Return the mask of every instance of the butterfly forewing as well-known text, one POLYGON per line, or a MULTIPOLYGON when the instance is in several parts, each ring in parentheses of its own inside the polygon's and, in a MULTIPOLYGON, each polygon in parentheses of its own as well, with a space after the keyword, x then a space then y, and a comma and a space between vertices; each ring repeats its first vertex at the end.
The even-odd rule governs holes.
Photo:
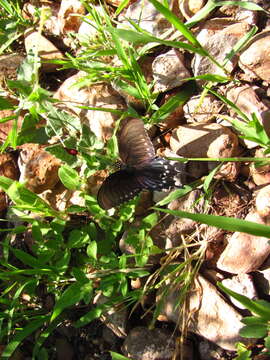
POLYGON ((119 131, 118 136, 119 155, 124 164, 133 167, 139 168, 145 164, 149 163, 153 159, 155 158, 155 151, 151 141, 144 127, 143 121, 139 119, 131 119, 125 121, 119 131))
POLYGON ((102 208, 106 210, 119 205, 129 200, 130 200, 142 190, 142 188, 136 177, 133 173, 131 173, 126 170, 119 170, 106 178, 99 190, 97 198, 99 204, 102 208))

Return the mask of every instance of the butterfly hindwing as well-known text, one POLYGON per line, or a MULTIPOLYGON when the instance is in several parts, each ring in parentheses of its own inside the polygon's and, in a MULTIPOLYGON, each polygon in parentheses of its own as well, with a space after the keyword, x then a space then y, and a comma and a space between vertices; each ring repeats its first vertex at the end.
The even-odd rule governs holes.
POLYGON ((175 186, 175 179, 176 171, 173 165, 169 161, 159 157, 157 157, 142 168, 137 170, 135 173, 138 181, 144 189, 155 190, 160 191, 175 186))
POLYGON ((133 173, 126 170, 120 170, 112 174, 107 177, 99 190, 97 197, 98 202, 101 207, 106 210, 119 205, 125 202, 130 200, 139 193, 142 189, 142 187, 133 173))
POLYGON ((133 118, 133 119, 125 120, 118 133, 118 141, 119 153, 120 157, 124 164, 129 166, 140 167, 148 163, 155 158, 155 151, 152 143, 144 127, 144 124, 142 120, 133 118))

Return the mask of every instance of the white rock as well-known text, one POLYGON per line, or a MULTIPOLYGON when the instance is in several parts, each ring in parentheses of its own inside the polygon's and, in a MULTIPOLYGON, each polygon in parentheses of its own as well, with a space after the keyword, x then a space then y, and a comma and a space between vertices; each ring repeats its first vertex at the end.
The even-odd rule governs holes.
POLYGON ((60 9, 58 15, 58 19, 60 27, 60 29, 62 33, 66 33, 72 31, 77 32, 82 22, 81 14, 82 15, 84 15, 85 11, 85 9, 81 1, 77 0, 62 0, 61 3, 60 9))
MULTIPOLYGON (((222 284, 226 287, 233 291, 245 296, 253 300, 257 298, 257 293, 255 289, 253 281, 251 276, 247 274, 239 274, 241 275, 233 276, 231 279, 229 278, 222 280, 222 284)), ((242 304, 232 297, 230 297, 230 299, 234 305, 240 309, 247 309, 242 304)))
MULTIPOLYGON (((200 123, 196 124, 183 125, 174 130, 170 139, 170 147, 179 156, 190 158, 211 158, 234 157, 239 153, 238 139, 236 135, 228 128, 215 123, 207 124, 200 123)), ((236 163, 228 164, 228 163, 223 165, 218 173, 220 178, 221 177, 230 181, 234 181, 239 171, 239 167, 236 163)), ((187 170, 190 175, 196 177, 199 175, 201 176, 206 173, 209 167, 211 167, 211 161, 209 164, 200 162, 192 162, 187 163, 187 170)))
MULTIPOLYGON (((123 347, 123 351, 124 355, 135 360, 171 360, 175 351, 175 336, 167 330, 163 329, 154 329, 150 330, 144 327, 140 326, 132 329, 125 340, 123 347)), ((192 358, 192 352, 190 351, 188 360, 192 358)), ((188 359, 184 357, 184 359, 188 359)))
MULTIPOLYGON (((164 33, 168 30, 173 31, 173 27, 149 1, 145 0, 138 0, 130 5, 127 10, 125 16, 120 15, 119 20, 120 24, 116 27, 122 28, 133 29, 135 28, 131 25, 127 19, 130 19, 140 26, 144 30, 157 37, 164 37, 164 33)), ((170 9, 178 16, 180 20, 184 18, 180 14, 178 7, 178 1, 173 0, 169 0, 170 5, 170 9)))
POLYGON ((54 97, 64 102, 65 106, 65 109, 69 109, 77 114, 83 123, 89 126, 91 129, 99 139, 109 139, 112 134, 114 126, 114 122, 119 116, 112 113, 96 110, 87 110, 81 109, 78 107, 83 105, 100 108, 120 109, 124 109, 125 105, 124 101, 120 95, 112 89, 110 85, 104 83, 94 84, 89 87, 84 87, 80 88, 76 86, 76 83, 80 81, 86 74, 82 72, 80 72, 69 78, 63 83, 55 94, 54 97))
POLYGON ((253 39, 251 44, 244 50, 240 56, 239 61, 239 65, 251 78, 256 79, 260 79, 264 80, 268 82, 270 81, 270 48, 269 50, 270 35, 269 31, 265 31, 265 32, 257 34, 253 39))
POLYGON ((183 108, 184 112, 184 116, 187 118, 187 122, 193 122, 208 123, 213 122, 218 115, 221 110, 224 106, 222 102, 218 100, 211 94, 206 94, 208 95, 204 96, 201 102, 201 95, 192 96, 184 106, 183 108))
POLYGON ((53 60, 58 60, 63 58, 63 54, 57 48, 54 44, 38 32, 30 29, 25 32, 25 39, 24 43, 25 43, 26 52, 28 53, 34 48, 38 48, 38 54, 43 62, 42 65, 42 70, 45 72, 52 72, 56 71, 59 65, 51 63, 47 63, 46 61, 53 60))
POLYGON ((179 7, 182 13, 186 20, 188 20, 200 10, 201 10, 203 6, 204 6, 206 1, 204 0, 183 0, 179 3, 179 7))
MULTIPOLYGON (((258 119, 263 126, 268 135, 270 135, 270 109, 258 96, 254 88, 248 85, 244 85, 240 86, 235 86, 229 89, 226 93, 226 97, 231 101, 247 116, 251 118, 252 113, 255 113, 258 119)), ((248 146, 249 143, 246 143, 245 138, 244 140, 245 144, 248 146)), ((255 143, 253 144, 256 146, 258 145, 255 143)))
POLYGON ((270 185, 266 185, 266 186, 258 190, 255 201, 256 209, 260 216, 263 217, 269 217, 270 215, 270 185))
MULTIPOLYGON (((188 330, 200 335, 213 342, 224 349, 231 350, 231 351, 235 350, 235 343, 239 341, 246 343, 246 339, 239 337, 239 330, 244 326, 241 322, 242 316, 232 307, 227 303, 212 284, 199 275, 195 282, 195 289, 188 294, 187 304, 189 304, 188 314, 192 314, 191 321, 188 327, 188 330)), ((169 320, 179 324, 179 308, 175 307, 178 302, 179 295, 182 289, 179 290, 171 291, 164 301, 162 312, 167 318, 169 320)))
MULTIPOLYGON (((225 249, 222 253, 217 263, 218 269, 231 273, 236 274, 240 274, 247 273, 258 270, 270 253, 270 247, 269 238, 258 236, 251 235, 246 233, 236 232, 231 236, 225 249)), ((258 224, 270 225, 256 213, 250 213, 246 216, 245 220, 254 222, 258 224)), ((269 236, 270 238, 270 229, 269 231, 269 236)))
MULTIPOLYGON (((226 56, 232 49, 235 44, 246 34, 250 27, 247 23, 231 23, 227 20, 219 19, 213 19, 206 22, 197 36, 197 39, 201 44, 214 58, 218 62, 222 65, 226 56)), ((208 73, 213 74, 224 75, 224 71, 216 65, 207 57, 196 54, 192 63, 192 68, 195 76, 206 74, 208 73)), ((227 72, 231 73, 237 64, 237 59, 235 56, 224 66, 227 72)))

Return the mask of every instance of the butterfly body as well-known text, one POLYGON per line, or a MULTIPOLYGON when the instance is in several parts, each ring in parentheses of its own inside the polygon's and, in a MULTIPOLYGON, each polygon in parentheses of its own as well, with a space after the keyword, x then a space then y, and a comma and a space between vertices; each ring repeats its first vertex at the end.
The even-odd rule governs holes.
POLYGON ((175 180, 176 170, 170 161, 162 158, 155 155, 154 147, 144 128, 143 122, 139 119, 131 119, 123 125, 118 135, 119 154, 122 161, 120 170, 108 176, 103 183, 98 193, 98 201, 100 206, 105 209, 109 209, 129 200, 138 194, 144 189, 161 191, 175 186, 175 180))

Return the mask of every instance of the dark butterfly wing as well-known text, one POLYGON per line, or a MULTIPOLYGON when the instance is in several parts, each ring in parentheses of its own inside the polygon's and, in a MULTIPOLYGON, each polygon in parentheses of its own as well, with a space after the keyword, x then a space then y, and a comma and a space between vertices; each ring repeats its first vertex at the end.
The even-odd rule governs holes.
POLYGON ((144 124, 142 120, 133 118, 133 119, 125 120, 122 125, 118 134, 118 141, 119 153, 120 157, 124 164, 133 167, 139 168, 144 165, 148 163, 155 158, 155 151, 151 141, 144 127, 144 124))
POLYGON ((174 165, 169 161, 159 157, 155 157, 151 162, 135 172, 137 180, 140 184, 142 188, 151 190, 155 190, 159 191, 163 190, 168 189, 175 186, 176 180, 177 172, 174 165))
POLYGON ((130 172, 126 170, 119 170, 106 178, 98 192, 97 199, 99 204, 103 209, 107 210, 113 207, 115 207, 131 199, 139 193, 143 189, 133 172, 130 172))

